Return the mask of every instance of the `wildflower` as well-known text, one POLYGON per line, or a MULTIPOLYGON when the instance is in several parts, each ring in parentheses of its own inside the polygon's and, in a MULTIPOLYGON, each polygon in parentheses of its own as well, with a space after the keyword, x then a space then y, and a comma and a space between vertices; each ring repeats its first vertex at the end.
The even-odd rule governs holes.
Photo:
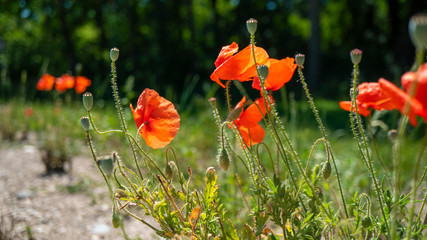
POLYGON ((55 84, 55 89, 59 92, 64 92, 68 89, 70 89, 74 87, 75 81, 74 77, 67 74, 63 74, 61 77, 57 78, 56 77, 55 84))
MULTIPOLYGON (((364 116, 368 116, 370 113, 370 108, 381 111, 384 110, 392 110, 396 108, 396 107, 391 100, 391 98, 385 95, 382 91, 379 83, 375 82, 368 82, 358 85, 358 95, 356 99, 357 106, 358 110, 358 113, 364 116)), ((346 111, 350 111, 351 105, 351 101, 344 101, 340 103, 340 107, 346 111)))
POLYGON ((151 89, 145 89, 139 97, 136 109, 130 104, 134 119, 139 132, 146 143, 146 144, 154 149, 163 148, 173 140, 179 129, 180 122, 180 118, 173 104, 169 101, 162 97, 155 91, 151 89))
POLYGON ((427 109, 427 63, 422 64, 417 72, 408 72, 403 75, 402 74, 401 81, 402 85, 406 92, 411 95, 410 90, 415 91, 412 96, 413 96, 422 104, 424 109, 427 109), (412 87, 416 88, 412 90, 411 87, 412 87))
POLYGON ((25 110, 25 116, 30 117, 33 115, 33 109, 31 107, 27 107, 25 110))
MULTIPOLYGON (((366 117, 367 116, 370 114, 370 110, 362 105, 357 101, 356 100, 357 105, 357 109, 359 114, 366 117)), ((351 101, 341 101, 340 100, 339 105, 342 109, 346 111, 350 111, 351 107, 351 101)), ((353 105, 353 110, 355 113, 355 108, 353 105)))
POLYGON ((39 80, 36 86, 36 89, 40 91, 44 91, 42 90, 48 91, 52 90, 53 87, 55 82, 55 77, 49 74, 43 74, 41 78, 39 80))
MULTIPOLYGON (((265 130, 258 124, 263 118, 267 111, 264 102, 263 98, 259 98, 242 112, 238 118, 234 122, 241 134, 245 143, 249 146, 262 142, 265 135, 265 130)), ((236 105, 235 109, 243 107, 246 101, 246 97, 242 97, 244 98, 236 105)))
MULTIPOLYGON (((294 58, 287 58, 280 60, 274 59, 270 59, 270 64, 268 76, 265 80, 264 84, 266 91, 276 91, 280 89, 286 83, 290 81, 294 73, 297 66, 294 62, 294 58)), ((252 85, 253 89, 261 90, 260 79, 255 75, 252 85)))
POLYGON ((91 84, 91 80, 83 76, 77 76, 75 79, 75 89, 76 93, 80 94, 86 91, 86 88, 90 86, 91 84))
POLYGON ((378 81, 383 92, 386 96, 390 97, 392 102, 396 108, 403 114, 408 116, 410 121, 411 125, 415 126, 417 123, 416 119, 416 115, 419 115, 423 117, 426 122, 427 118, 426 110, 424 110, 422 104, 416 99, 412 97, 404 91, 392 83, 385 79, 381 78, 378 81))
MULTIPOLYGON (((237 53, 238 49, 238 45, 234 42, 230 45, 226 46, 222 48, 215 63, 216 68, 210 77, 212 81, 214 81, 224 88, 226 86, 219 80, 229 80, 250 81, 257 75, 257 71, 255 65, 252 50, 252 46, 250 45, 245 48, 241 51, 237 53)), ((256 61, 258 65, 264 64, 269 65, 269 57, 266 51, 262 48, 258 47, 254 47, 256 61)))

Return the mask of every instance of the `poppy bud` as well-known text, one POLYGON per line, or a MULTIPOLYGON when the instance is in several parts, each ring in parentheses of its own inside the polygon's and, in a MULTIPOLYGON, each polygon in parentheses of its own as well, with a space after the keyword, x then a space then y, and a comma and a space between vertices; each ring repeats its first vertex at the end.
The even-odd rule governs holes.
POLYGON ((112 48, 110 51, 110 58, 112 62, 118 61, 117 60, 119 56, 119 49, 116 48, 112 48))
POLYGON ((257 19, 251 18, 250 19, 246 21, 247 28, 248 32, 252 35, 254 35, 257 29, 257 22, 259 21, 255 20, 257 19))
POLYGON ((83 101, 83 104, 86 110, 89 111, 90 111, 93 105, 93 98, 92 93, 88 92, 84 93, 82 97, 83 101))
POLYGON ((410 18, 408 29, 409 27, 409 34, 412 41, 416 48, 423 48, 421 47, 427 48, 427 15, 425 14, 418 14, 410 18))
POLYGON ((350 51, 351 60, 354 65, 358 65, 361 61, 362 57, 362 51, 358 49, 354 49, 350 51))
POLYGON ((218 158, 219 166, 225 171, 227 171, 230 163, 229 157, 227 151, 226 152, 225 148, 221 148, 220 152, 219 153, 218 158))
POLYGON ((81 117, 80 121, 83 128, 87 131, 90 129, 90 122, 88 117, 84 116, 82 117, 81 117))
POLYGON ((317 176, 317 175, 320 171, 320 167, 317 163, 313 168, 312 170, 313 174, 313 175, 317 176))
POLYGON ((266 65, 259 65, 257 68, 260 76, 260 80, 263 81, 268 77, 269 71, 268 66, 266 65))
POLYGON ((103 157, 99 157, 101 158, 97 159, 97 163, 101 168, 107 175, 111 175, 113 171, 113 158, 109 156, 105 156, 103 157))
POLYGON ((303 68, 303 67, 305 60, 305 55, 303 54, 296 54, 295 57, 296 65, 297 63, 298 67, 303 68))
POLYGON ((172 169, 169 164, 166 164, 165 170, 165 174, 167 179, 170 180, 172 179, 173 173, 172 169))
POLYGON ((216 107, 216 98, 214 97, 212 97, 208 100, 212 107, 216 107))
POLYGON ((239 107, 234 109, 228 114, 228 115, 226 119, 227 122, 232 122, 238 119, 243 110, 243 107, 239 107))
POLYGON ((398 133, 399 132, 395 129, 392 129, 388 131, 388 135, 389 139, 393 142, 396 140, 398 133))
POLYGON ((114 228, 118 228, 121 224, 121 220, 119 214, 116 210, 113 210, 112 221, 112 223, 114 228))
POLYGON ((370 216, 367 216, 363 218, 362 221, 362 226, 363 228, 367 228, 371 226, 372 224, 372 220, 370 216))
POLYGON ((216 176, 216 172, 214 167, 211 167, 207 168, 205 175, 206 179, 208 182, 212 182, 214 181, 216 176))
POLYGON ((329 161, 328 161, 324 163, 322 170, 322 174, 324 179, 326 180, 331 174, 332 170, 331 165, 329 161))

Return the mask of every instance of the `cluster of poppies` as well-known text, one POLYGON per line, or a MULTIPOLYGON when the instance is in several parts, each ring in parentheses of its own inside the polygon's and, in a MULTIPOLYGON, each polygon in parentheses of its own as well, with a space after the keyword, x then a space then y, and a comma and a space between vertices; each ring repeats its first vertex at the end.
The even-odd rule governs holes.
MULTIPOLYGON (((262 48, 254 46, 253 51, 251 44, 238 53, 238 44, 234 42, 231 45, 223 46, 215 62, 216 68, 210 77, 212 81, 218 83, 221 87, 226 88, 222 81, 237 80, 241 82, 252 81, 252 86, 254 89, 261 90, 261 85, 257 73, 257 69, 254 60, 254 54, 257 65, 264 65, 268 66, 268 75, 264 82, 264 86, 267 91, 274 91, 278 90, 291 80, 297 66, 294 59, 288 57, 281 60, 270 58, 266 51, 262 48)), ((235 109, 242 109, 240 115, 234 120, 234 124, 240 132, 246 144, 251 146, 262 141, 265 135, 265 130, 258 124, 263 118, 267 111, 263 97, 256 100, 245 109, 243 110, 246 100, 245 96, 243 98, 235 107, 235 109)), ((272 100, 270 95, 270 102, 272 100)))
MULTIPOLYGON (((364 116, 368 116, 372 109, 381 111, 384 110, 392 110, 397 109, 403 114, 408 116, 410 121, 411 125, 415 126, 417 124, 416 115, 421 116, 426 123, 427 119, 427 63, 424 63, 417 72, 408 72, 401 76, 401 83, 404 89, 403 90, 384 78, 380 78, 377 82, 369 82, 363 83, 358 86, 358 94, 356 101, 358 113, 364 116)), ((350 111, 351 109, 351 101, 340 101, 340 107, 345 110, 350 111)))
POLYGON ((68 89, 70 89, 74 88, 76 92, 76 93, 80 94, 86 91, 87 87, 91 86, 91 80, 83 76, 79 76, 75 77, 67 74, 64 74, 60 77, 55 78, 55 77, 49 74, 43 74, 37 84, 36 89, 40 91, 48 91, 52 90, 53 86, 59 92, 64 92, 68 89))

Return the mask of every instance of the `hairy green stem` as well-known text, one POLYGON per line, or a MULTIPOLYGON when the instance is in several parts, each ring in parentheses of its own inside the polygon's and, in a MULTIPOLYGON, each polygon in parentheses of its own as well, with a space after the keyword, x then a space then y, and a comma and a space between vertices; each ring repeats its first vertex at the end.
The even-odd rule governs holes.
POLYGON ((327 144, 327 148, 329 148, 330 149, 329 154, 330 152, 332 162, 336 173, 337 179, 338 184, 341 197, 343 203, 343 207, 347 218, 349 218, 348 209, 347 211, 346 203, 343 192, 339 173, 331 147, 327 137, 326 131, 317 109, 311 96, 309 92, 309 90, 305 81, 305 78, 302 71, 302 67, 298 67, 298 71, 300 79, 301 82, 305 91, 306 96, 309 101, 310 106, 313 112, 318 123, 319 128, 327 144))

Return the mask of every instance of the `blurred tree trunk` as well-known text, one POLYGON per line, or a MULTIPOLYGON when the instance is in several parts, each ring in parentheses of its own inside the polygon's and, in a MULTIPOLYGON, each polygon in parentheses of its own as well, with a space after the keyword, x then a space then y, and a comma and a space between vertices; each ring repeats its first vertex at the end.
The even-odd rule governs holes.
POLYGON ((308 73, 308 81, 311 88, 316 87, 318 83, 320 76, 319 77, 320 69, 320 37, 319 14, 319 0, 310 0, 310 6, 309 13, 311 25, 311 36, 309 42, 308 55, 307 53, 308 59, 308 66, 309 64, 308 73))
POLYGON ((74 51, 74 46, 72 42, 71 35, 71 31, 66 19, 67 15, 67 12, 64 5, 64 0, 58 0, 58 9, 60 21, 62 26, 61 31, 61 33, 65 43, 65 50, 64 50, 66 53, 69 66, 69 68, 72 72, 73 75, 75 71, 76 61, 76 57, 74 51))

